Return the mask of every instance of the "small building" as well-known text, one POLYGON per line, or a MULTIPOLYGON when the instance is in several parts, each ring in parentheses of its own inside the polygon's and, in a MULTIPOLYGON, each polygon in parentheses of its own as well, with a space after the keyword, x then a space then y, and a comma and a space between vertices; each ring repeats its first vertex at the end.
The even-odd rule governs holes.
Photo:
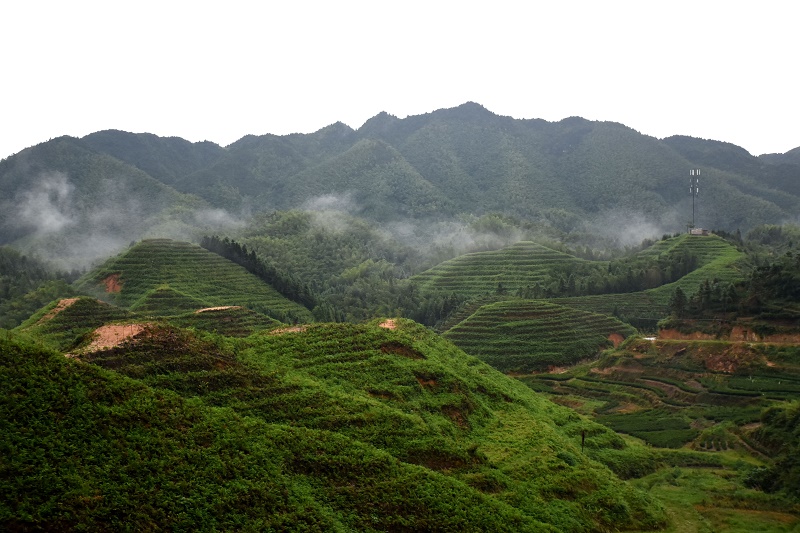
POLYGON ((689 234, 691 235, 695 235, 706 236, 710 235, 710 230, 701 228, 690 228, 689 230, 689 234))

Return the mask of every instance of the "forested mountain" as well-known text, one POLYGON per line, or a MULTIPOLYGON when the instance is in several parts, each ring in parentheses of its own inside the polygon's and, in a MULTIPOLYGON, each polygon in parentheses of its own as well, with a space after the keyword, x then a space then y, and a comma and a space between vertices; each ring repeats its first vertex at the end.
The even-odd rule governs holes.
POLYGON ((0 244, 13 243, 23 249, 32 249, 64 266, 72 266, 105 257, 150 231, 168 224, 173 232, 179 229, 178 224, 194 223, 195 213, 210 206, 199 198, 183 194, 146 173, 112 156, 94 151, 81 140, 61 137, 28 149, 15 156, 0 162, 0 244))
POLYGON ((336 208, 373 221, 392 223, 410 220, 449 220, 466 215, 501 213, 548 225, 561 232, 649 233, 650 237, 683 230, 692 216, 688 191, 688 169, 702 169, 701 195, 697 199, 697 225, 730 231, 793 220, 800 211, 800 165, 792 152, 758 158, 728 143, 677 136, 658 141, 617 123, 590 121, 575 117, 553 122, 497 116, 474 102, 402 119, 381 112, 356 130, 338 122, 310 134, 247 136, 225 148, 209 142, 193 143, 180 139, 112 130, 94 133, 81 139, 62 137, 25 150, 0 162, 0 243, 13 243, 21 247, 56 252, 62 258, 88 254, 73 247, 91 240, 106 252, 145 235, 197 238, 196 226, 219 227, 244 215, 271 210, 336 208))

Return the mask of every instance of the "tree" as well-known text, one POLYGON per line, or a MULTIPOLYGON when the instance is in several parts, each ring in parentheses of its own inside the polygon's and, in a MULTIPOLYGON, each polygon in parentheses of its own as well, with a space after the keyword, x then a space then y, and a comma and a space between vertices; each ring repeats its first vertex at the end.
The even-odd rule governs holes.
POLYGON ((679 287, 677 287, 674 292, 670 300, 669 305, 670 313, 674 316, 680 318, 684 316, 686 311, 687 303, 687 298, 683 290, 679 287))

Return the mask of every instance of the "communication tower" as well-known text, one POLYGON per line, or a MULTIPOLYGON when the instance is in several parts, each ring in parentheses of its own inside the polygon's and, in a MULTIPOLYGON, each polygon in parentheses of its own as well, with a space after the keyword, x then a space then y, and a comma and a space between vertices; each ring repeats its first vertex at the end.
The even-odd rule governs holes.
POLYGON ((690 231, 695 228, 695 199, 699 192, 699 181, 700 169, 690 169, 690 184, 689 189, 692 200, 692 217, 690 225, 690 231))

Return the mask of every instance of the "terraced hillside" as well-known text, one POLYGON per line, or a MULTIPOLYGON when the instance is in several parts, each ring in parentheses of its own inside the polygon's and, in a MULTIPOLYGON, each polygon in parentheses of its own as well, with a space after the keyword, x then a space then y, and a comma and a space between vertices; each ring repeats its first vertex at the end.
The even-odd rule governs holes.
MULTIPOLYGON (((497 294, 483 295, 466 304, 445 323, 442 329, 447 337, 468 353, 475 355, 504 371, 524 372, 572 364, 584 358, 594 356, 603 348, 609 346, 608 337, 612 333, 626 337, 635 330, 628 324, 654 329, 657 321, 669 315, 669 302, 676 288, 680 287, 686 294, 692 295, 706 279, 732 283, 742 277, 736 265, 744 254, 718 236, 697 236, 683 235, 660 241, 627 261, 632 265, 649 265, 660 274, 680 264, 691 262, 693 270, 675 282, 644 291, 616 294, 605 294, 545 300, 522 300, 497 294), (506 298, 506 302, 482 303, 497 298, 506 298)), ((496 278, 490 276, 491 270, 503 270, 504 260, 509 266, 507 270, 522 276, 527 268, 528 281, 543 279, 551 273, 578 260, 571 256, 554 252, 554 260, 536 259, 548 256, 547 248, 530 243, 520 243, 502 251, 463 256, 437 267, 454 274, 464 268, 463 278, 469 282, 475 295, 490 289, 496 278)), ((433 270, 425 273, 433 286, 443 287, 444 276, 431 274, 433 270)), ((447 289, 465 291, 467 286, 452 282, 447 289)))
POLYGON ((562 374, 542 374, 520 377, 528 386, 628 437, 628 443, 641 442, 660 457, 655 463, 647 459, 614 469, 622 476, 641 478, 638 484, 666 502, 669 513, 700 531, 795 531, 800 523, 800 468, 796 432, 800 403, 800 352, 796 344, 694 340, 645 339, 634 337, 593 364, 577 366, 562 374), (656 472, 663 463, 676 465, 671 472, 656 472))
MULTIPOLYGON (((424 293, 437 291, 452 292, 472 297, 498 292, 498 287, 503 291, 513 293, 521 289, 548 281, 548 276, 558 269, 567 269, 576 264, 589 265, 593 263, 533 242, 523 241, 499 250, 466 254, 444 262, 411 278, 424 293)), ((598 268, 604 267, 605 263, 597 262, 598 268)))
POLYGON ((5 468, 10 482, 0 484, 0 527, 55 529, 118 529, 122 524, 142 530, 156 527, 299 530, 594 531, 617 529, 652 529, 665 524, 661 506, 590 458, 601 448, 625 455, 628 446, 611 431, 550 402, 411 321, 397 320, 360 325, 322 324, 275 330, 236 340, 198 334, 168 326, 148 323, 139 335, 118 346, 79 352, 80 362, 11 344, 3 338, 0 379, 4 392, 19 394, 13 383, 26 383, 25 396, 37 402, 0 402, 3 439, 13 439, 15 453, 5 468), (579 445, 582 431, 586 434, 586 454, 579 445), (26 430, 37 427, 35 440, 26 430))
MULTIPOLYGON (((745 255, 719 236, 682 235, 660 241, 631 257, 619 261, 615 268, 620 272, 608 273, 612 266, 608 262, 583 260, 532 242, 521 242, 501 250, 468 254, 444 262, 412 278, 418 285, 421 292, 452 292, 471 298, 541 292, 535 298, 547 297, 548 290, 555 290, 552 284, 569 283, 582 287, 590 293, 604 286, 612 286, 626 277, 641 280, 647 279, 652 288, 640 291, 553 298, 554 302, 593 312, 633 319, 656 320, 668 315, 668 303, 676 288, 680 287, 688 295, 694 294, 705 280, 717 280, 722 283, 730 283, 742 279, 743 275, 736 265, 745 255), (674 273, 679 268, 691 270, 675 282, 662 284, 659 280, 674 278, 674 273)), ((559 290, 582 290, 563 286, 559 290)))
POLYGON ((705 280, 717 280, 723 283, 733 283, 745 277, 737 264, 744 258, 744 254, 722 238, 715 236, 701 236, 683 235, 675 238, 661 241, 638 254, 643 257, 666 257, 681 255, 696 257, 697 268, 675 282, 643 291, 631 293, 594 295, 564 298, 554 298, 552 302, 588 311, 619 316, 632 321, 656 321, 669 315, 669 301, 678 287, 687 295, 695 294, 705 280))
POLYGON ((555 366, 571 365, 582 359, 595 356, 601 351, 635 332, 634 328, 612 317, 583 311, 555 304, 542 300, 511 300, 486 305, 481 307, 472 315, 447 331, 444 336, 469 354, 476 356, 503 372, 529 372, 555 366))
POLYGON ((281 322, 246 308, 235 306, 222 306, 201 309, 182 315, 174 316, 169 318, 170 323, 182 327, 198 329, 230 337, 245 337, 257 331, 270 330, 280 326, 281 322))
POLYGON ((795 345, 713 341, 694 341, 659 339, 654 341, 638 338, 625 343, 624 347, 589 370, 582 368, 558 376, 542 375, 523 378, 525 382, 539 390, 558 395, 562 402, 568 400, 581 411, 595 416, 597 420, 617 430, 632 434, 656 446, 679 447, 687 444, 696 449, 748 448, 748 424, 758 422, 762 410, 774 403, 800 398, 800 362, 795 345))
POLYGON ((287 299, 261 280, 241 267, 194 244, 163 239, 151 239, 139 242, 122 254, 86 275, 77 284, 79 289, 93 293, 105 300, 124 308, 157 316, 179 315, 202 308, 224 306, 243 306, 265 315, 289 322, 311 320, 310 310, 287 299))
POLYGON ((125 310, 93 298, 82 297, 78 298, 68 298, 57 300, 46 306, 16 329, 35 338, 50 348, 63 351, 68 351, 87 339, 95 329, 111 322, 133 320, 135 315, 125 310))

